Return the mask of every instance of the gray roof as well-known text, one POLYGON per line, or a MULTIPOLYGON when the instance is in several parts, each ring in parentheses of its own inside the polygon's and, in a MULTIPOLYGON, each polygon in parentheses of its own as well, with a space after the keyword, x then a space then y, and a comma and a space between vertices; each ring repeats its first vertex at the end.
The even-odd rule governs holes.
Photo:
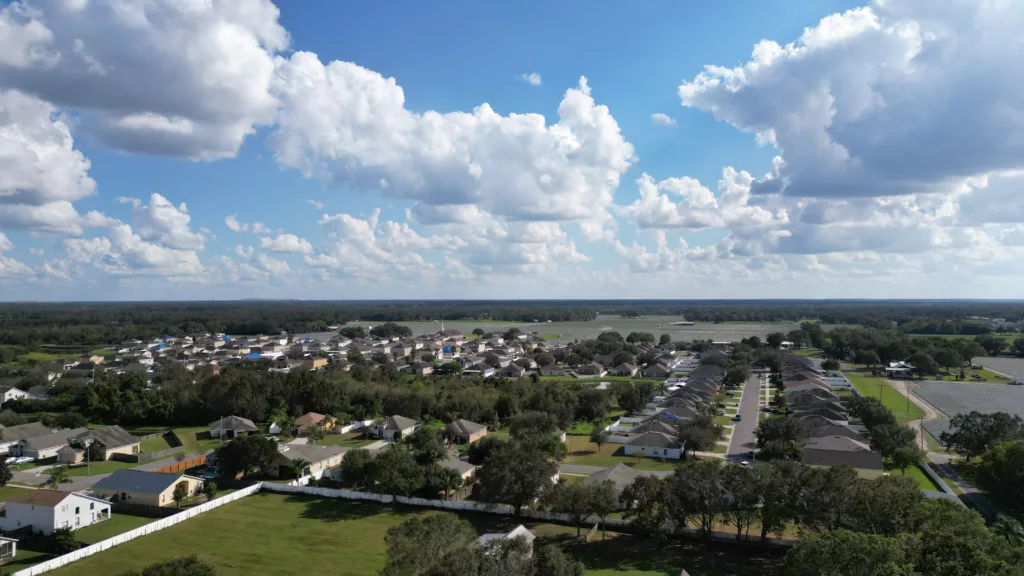
POLYGON ((826 426, 807 428, 811 438, 816 438, 830 436, 844 436, 856 440, 863 441, 864 437, 851 427, 843 425, 837 425, 833 426, 826 426))
POLYGON ((647 433, 648 432, 658 432, 673 436, 677 434, 676 430, 672 426, 661 420, 650 420, 642 423, 636 426, 629 431, 631 435, 647 433))
POLYGON ((217 420, 209 424, 210 431, 230 430, 243 431, 255 431, 259 428, 250 420, 242 417, 232 415, 217 420))
POLYGON ((112 449, 128 445, 135 444, 141 442, 138 438, 129 433, 119 426, 114 425, 101 428, 92 429, 75 436, 75 440, 81 440, 87 438, 98 442, 107 448, 112 449))
POLYGON ((42 450, 62 446, 68 444, 69 440, 87 431, 86 427, 59 431, 55 433, 50 433, 25 439, 23 442, 27 448, 34 450, 42 450))
POLYGON ((441 461, 439 465, 443 468, 446 468, 456 470, 460 475, 475 470, 476 466, 468 462, 462 460, 449 454, 445 460, 441 461))
POLYGON ((809 449, 852 452, 869 452, 871 451, 867 443, 862 440, 853 439, 847 436, 835 435, 811 438, 805 445, 805 449, 809 449))
POLYGON ((461 435, 468 436, 478 431, 488 429, 485 425, 480 424, 464 419, 458 419, 449 424, 448 425, 449 429, 461 435))
POLYGON ((298 459, 302 459, 314 464, 328 459, 334 456, 348 452, 347 448, 336 446, 322 446, 306 444, 288 444, 279 447, 279 453, 285 458, 290 461, 294 461, 298 459))
POLYGON ((638 477, 642 475, 640 472, 625 464, 620 463, 612 467, 607 468, 589 476, 584 481, 584 483, 591 484, 599 484, 607 480, 611 481, 615 484, 617 493, 620 493, 638 477))
POLYGON ((649 432, 631 439, 626 444, 630 446, 636 446, 646 448, 660 448, 681 449, 683 445, 666 434, 657 432, 649 432))
POLYGON ((872 452, 855 452, 835 450, 825 450, 813 449, 805 449, 802 464, 810 466, 835 466, 844 464, 856 469, 883 470, 882 455, 872 452))
POLYGON ((96 483, 93 487, 94 490, 105 490, 129 492, 148 494, 160 494, 179 480, 183 475, 152 472, 130 469, 122 469, 115 471, 110 475, 96 483))
POLYGON ((403 430, 417 425, 417 421, 398 415, 387 418, 384 423, 387 428, 394 430, 403 430))
POLYGON ((52 433, 51 430, 38 421, 32 423, 24 424, 5 428, 0 431, 0 439, 6 442, 21 440, 28 438, 47 435, 52 433))

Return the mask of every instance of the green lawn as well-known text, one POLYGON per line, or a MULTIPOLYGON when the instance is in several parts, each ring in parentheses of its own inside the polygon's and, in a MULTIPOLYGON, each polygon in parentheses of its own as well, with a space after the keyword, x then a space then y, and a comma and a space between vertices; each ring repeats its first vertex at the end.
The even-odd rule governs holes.
POLYGON ((1008 384, 1010 380, 1005 377, 980 367, 973 368, 964 368, 967 377, 961 382, 977 382, 1000 383, 1008 384), (976 374, 982 378, 981 380, 977 380, 971 377, 971 373, 976 374))
MULTIPOLYGON (((87 545, 93 544, 152 522, 153 518, 121 514, 112 514, 110 519, 75 531, 75 536, 77 540, 87 545)), ((44 549, 29 545, 25 546, 23 542, 19 542, 16 559, 6 564, 5 568, 15 571, 46 561, 54 556, 44 549)))
POLYGON ((140 446, 142 452, 149 453, 167 449, 175 446, 172 442, 169 434, 162 435, 147 439, 141 441, 140 446))
POLYGON ((925 473, 920 467, 916 466, 907 468, 904 473, 897 469, 893 468, 887 464, 886 471, 892 476, 898 476, 902 474, 912 479, 918 484, 919 488, 926 490, 940 491, 940 489, 925 473))
POLYGON ((800 349, 791 352, 798 356, 823 358, 824 354, 822 350, 811 348, 806 349, 800 349))
POLYGON ((581 436, 589 436, 593 430, 593 423, 584 421, 582 422, 576 422, 570 427, 566 431, 568 435, 581 436))
POLYGON ((31 363, 38 364, 52 361, 63 357, 62 355, 53 353, 41 352, 29 352, 19 356, 18 361, 26 363, 31 363))
POLYGON ((20 488, 12 486, 4 486, 0 488, 0 501, 4 502, 11 497, 23 494, 28 492, 31 490, 24 488, 20 488))
POLYGON ((96 349, 90 350, 90 354, 96 355, 107 356, 112 356, 117 355, 117 350, 111 350, 103 348, 96 349))
POLYGON ((136 467, 140 465, 139 463, 126 462, 110 460, 99 462, 94 462, 90 464, 81 464, 68 467, 68 475, 73 477, 80 476, 103 474, 108 474, 121 469, 127 469, 136 467))
POLYGON ((219 448, 221 444, 220 440, 210 437, 208 426, 197 427, 178 428, 171 430, 177 437, 186 452, 204 452, 208 450, 219 448))
POLYGON ((907 398, 891 387, 884 378, 865 375, 863 370, 843 370, 844 373, 851 383, 863 396, 880 398, 882 402, 894 415, 899 422, 904 423, 908 421, 924 418, 924 411, 913 402, 909 402, 909 417, 907 412, 908 404, 907 398))
MULTIPOLYGON (((305 576, 313 567, 318 573, 347 576, 375 574, 386 564, 385 531, 409 518, 438 512, 427 510, 321 498, 260 493, 232 503, 159 532, 87 558, 52 572, 56 576, 87 574, 114 574, 192 553, 213 564, 221 576, 272 574, 279 576, 305 576)), ((750 576, 780 572, 782 555, 718 545, 709 550, 694 541, 677 541, 661 544, 627 535, 609 533, 607 541, 577 542, 574 528, 487 514, 463 514, 479 534, 508 531, 522 522, 538 537, 535 547, 554 543, 586 564, 588 576, 677 576, 684 567, 693 576, 750 576)))
POLYGON ((354 448, 360 448, 373 443, 375 439, 365 439, 363 432, 350 432, 343 434, 328 434, 317 444, 328 446, 338 446, 354 448))
POLYGON ((571 456, 565 459, 566 463, 591 466, 609 467, 620 463, 624 463, 637 469, 646 470, 665 470, 670 471, 675 469, 676 463, 670 460, 666 462, 653 458, 629 456, 625 455, 623 445, 619 444, 603 443, 599 449, 597 445, 589 441, 585 442, 576 440, 571 442, 571 456))
POLYGON ((730 425, 734 423, 733 416, 715 416, 713 419, 713 423, 717 425, 730 425))

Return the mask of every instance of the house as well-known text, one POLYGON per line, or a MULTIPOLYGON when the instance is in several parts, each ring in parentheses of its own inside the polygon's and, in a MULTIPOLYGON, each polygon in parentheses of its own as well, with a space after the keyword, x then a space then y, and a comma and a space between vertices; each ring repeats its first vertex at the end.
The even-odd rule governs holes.
POLYGON ((344 455, 347 449, 339 446, 322 446, 306 444, 288 444, 279 446, 278 469, 271 470, 271 474, 280 474, 281 467, 293 471, 297 462, 305 462, 301 476, 309 475, 319 479, 329 470, 340 466, 344 455))
POLYGON ((883 474, 883 463, 881 454, 872 451, 864 442, 843 436, 813 438, 805 444, 802 465, 814 467, 830 467, 844 464, 854 469, 862 478, 877 478, 883 474))
POLYGON ((619 463, 614 466, 606 468, 587 477, 582 481, 586 484, 598 485, 606 481, 611 481, 615 486, 616 497, 637 478, 643 475, 643 473, 623 463, 619 463))
MULTIPOLYGON (((79 435, 89 432, 87 428, 78 428, 49 433, 44 435, 27 438, 20 443, 19 454, 23 456, 41 460, 57 457, 61 449, 69 445, 69 442, 79 435)), ((77 463, 85 459, 72 462, 64 462, 70 464, 77 463)))
POLYGON ((19 446, 21 441, 29 437, 46 435, 52 433, 50 429, 39 422, 33 422, 31 423, 8 427, 0 429, 0 454, 9 453, 20 455, 19 446))
POLYGON ((17 387, 4 385, 6 386, 0 386, 0 404, 5 403, 12 400, 16 400, 28 396, 28 393, 17 388, 17 387))
POLYGON ((452 469, 456 471, 464 481, 467 481, 475 475, 476 466, 466 461, 460 459, 455 455, 449 453, 446 458, 437 464, 442 468, 452 469))
POLYGON ((628 435, 641 435, 650 432, 656 432, 665 434, 671 436, 676 436, 678 433, 675 427, 668 423, 663 419, 653 419, 641 423, 628 431, 628 435))
POLYGON ((109 502, 77 492, 64 492, 46 489, 39 489, 8 498, 5 507, 0 513, 0 529, 6 532, 28 527, 34 532, 41 532, 45 535, 51 535, 57 528, 70 528, 74 530, 109 519, 111 506, 109 502))
POLYGON ((576 370, 576 374, 587 376, 602 376, 606 374, 606 370, 601 364, 594 362, 581 367, 576 370))
POLYGON ((682 457, 684 445, 667 434, 656 432, 648 432, 630 439, 624 446, 624 451, 627 456, 639 455, 677 460, 682 457))
POLYGON ((96 495, 114 503, 120 502, 137 505, 156 507, 175 506, 174 493, 178 486, 184 487, 187 497, 199 495, 204 487, 203 479, 186 475, 144 471, 133 469, 120 469, 93 485, 92 490, 96 495))
POLYGON ((333 421, 324 415, 313 412, 309 412, 296 419, 296 430, 297 434, 308 434, 311 429, 315 426, 319 426, 328 431, 333 425, 333 421))
POLYGON ((458 419, 447 425, 446 427, 450 435, 456 443, 461 443, 468 444, 474 442, 487 435, 488 430, 487 426, 463 419, 458 419))
POLYGON ((555 365, 549 365, 540 368, 539 372, 542 377, 562 377, 566 375, 566 370, 562 367, 555 365))
POLYGON ((390 440, 394 440, 397 432, 400 437, 406 437, 414 432, 419 423, 415 420, 398 415, 386 419, 381 423, 370 426, 370 432, 379 438, 390 440))
POLYGON ((414 374, 423 375, 427 375, 432 374, 433 370, 433 364, 426 362, 417 362, 409 366, 409 371, 414 374))
POLYGON ((0 564, 15 557, 17 550, 17 544, 18 540, 14 538, 4 537, 0 536, 0 564))
POLYGON ((670 368, 662 364, 654 364, 649 366, 643 370, 643 376, 650 378, 666 378, 671 375, 672 372, 670 368))
POLYGON ((885 368, 887 378, 913 378, 914 366, 908 363, 900 361, 901 362, 890 362, 888 367, 885 368))
POLYGON ((104 461, 117 454, 140 454, 140 440, 117 425, 88 430, 76 436, 70 441, 70 445, 86 448, 94 443, 104 447, 104 461))
POLYGON ((210 435, 214 438, 232 439, 240 435, 257 431, 258 428, 251 420, 237 416, 231 415, 219 419, 209 424, 210 435))
POLYGON ((638 371, 638 367, 628 363, 623 363, 609 370, 609 374, 613 376, 624 376, 631 377, 635 376, 638 371))
POLYGON ((842 436, 862 442, 866 441, 866 438, 856 430, 849 426, 843 425, 837 425, 833 426, 825 426, 810 428, 806 429, 811 439, 821 437, 831 437, 842 436))
POLYGON ((479 537, 479 544, 483 549, 489 544, 497 540, 508 539, 523 538, 528 546, 529 552, 532 556, 533 546, 533 542, 536 536, 521 524, 510 532, 503 534, 485 534, 479 537))
POLYGON ((484 363, 475 363, 464 369, 462 374, 467 376, 474 375, 478 375, 484 377, 489 377, 495 375, 496 372, 494 368, 484 363))
POLYGON ((497 372, 497 375, 508 378, 521 378, 526 374, 526 369, 514 363, 511 363, 497 372))

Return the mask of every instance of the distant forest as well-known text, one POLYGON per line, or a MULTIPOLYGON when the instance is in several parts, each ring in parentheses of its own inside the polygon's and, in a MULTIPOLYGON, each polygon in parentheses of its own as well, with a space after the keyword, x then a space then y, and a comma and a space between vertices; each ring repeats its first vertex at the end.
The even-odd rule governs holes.
POLYGON ((282 301, 82 303, 0 303, 0 345, 19 346, 57 345, 96 346, 116 343, 127 339, 209 332, 220 332, 241 335, 327 331, 328 327, 357 321, 366 323, 444 320, 453 321, 466 320, 528 322, 592 321, 601 313, 622 316, 683 316, 695 322, 791 322, 814 320, 830 324, 856 324, 880 328, 900 327, 908 334, 983 334, 993 331, 985 323, 968 320, 972 316, 1004 319, 1010 322, 1024 321, 1024 301, 890 301, 837 300, 819 301, 779 300, 705 300, 479 301, 451 301, 282 301))

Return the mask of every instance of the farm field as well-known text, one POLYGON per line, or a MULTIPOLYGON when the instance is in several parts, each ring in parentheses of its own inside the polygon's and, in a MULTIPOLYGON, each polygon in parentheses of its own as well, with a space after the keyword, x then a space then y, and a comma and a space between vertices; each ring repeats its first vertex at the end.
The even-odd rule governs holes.
MULTIPOLYGON (((387 529, 411 517, 439 513, 427 510, 304 496, 290 496, 262 493, 234 502, 183 523, 82 560, 50 573, 56 576, 87 574, 114 574, 192 553, 213 564, 221 576, 259 575, 305 576, 313 566, 319 572, 340 576, 376 574, 386 562, 384 538, 387 529)), ((692 576, 750 576, 779 571, 782 556, 719 545, 708 551, 700 543, 685 541, 658 544, 627 535, 609 534, 608 540, 585 543, 575 540, 575 528, 523 521, 538 537, 535 547, 557 542, 569 554, 586 562, 588 576, 677 576, 684 567, 692 576)), ((462 514, 480 533, 507 532, 521 522, 517 519, 493 514, 462 514)))

